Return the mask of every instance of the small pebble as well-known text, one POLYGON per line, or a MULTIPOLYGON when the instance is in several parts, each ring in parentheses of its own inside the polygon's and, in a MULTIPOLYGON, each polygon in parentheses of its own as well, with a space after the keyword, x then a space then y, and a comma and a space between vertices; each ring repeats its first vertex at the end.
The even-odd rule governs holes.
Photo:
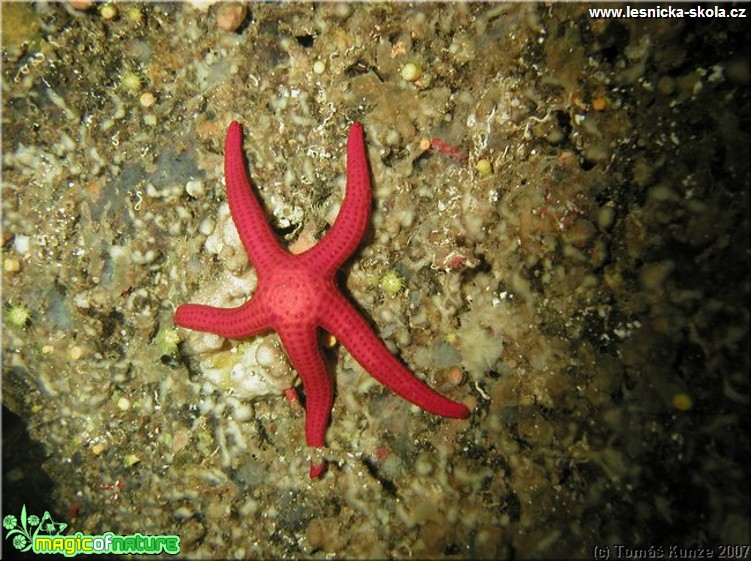
POLYGON ((83 11, 87 9, 92 6, 94 0, 69 0, 69 5, 76 10, 83 11))
POLYGON ((145 92, 140 96, 139 101, 142 106, 146 108, 153 106, 156 100, 154 94, 150 92, 145 92))
POLYGON ((199 226, 199 232, 203 235, 208 236, 212 234, 214 230, 215 226, 215 221, 210 218, 205 218, 199 226))
POLYGON ((352 12, 351 6, 347 3, 338 3, 335 8, 334 11, 335 16, 341 19, 344 19, 350 16, 352 12))
POLYGON ((404 65, 401 70, 401 75, 404 80, 410 82, 414 82, 420 78, 421 74, 421 70, 419 66, 415 63, 409 62, 404 65))
POLYGON ((22 255, 28 254, 31 246, 31 241, 29 237, 24 235, 17 235, 14 240, 13 246, 16 252, 22 255))
POLYGON ((193 512, 188 506, 182 506, 177 508, 177 509, 173 511, 173 517, 177 520, 185 520, 193 516, 193 512))
POLYGON ((229 3, 223 3, 219 8, 217 12, 217 24, 220 29, 230 32, 235 32, 243 23, 247 15, 247 6, 240 3, 233 2, 229 3))
POLYGON ((128 454, 124 459, 123 463, 124 467, 128 468, 133 466, 141 461, 139 457, 134 454, 128 454))
POLYGON ((273 365, 276 360, 276 354, 274 349, 271 343, 264 342, 260 344, 256 350, 256 360, 258 364, 265 367, 269 367, 273 365))
POLYGON ((205 194, 205 190, 203 182, 195 180, 192 180, 187 182, 185 189, 188 195, 195 198, 199 198, 205 194))

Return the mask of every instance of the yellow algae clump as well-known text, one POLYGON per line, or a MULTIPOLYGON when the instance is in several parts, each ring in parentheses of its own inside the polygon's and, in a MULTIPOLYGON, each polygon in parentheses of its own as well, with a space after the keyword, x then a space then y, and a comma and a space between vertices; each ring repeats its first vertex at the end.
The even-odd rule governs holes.
POLYGON ((21 263, 18 259, 9 258, 4 260, 3 265, 4 270, 9 273, 19 272, 21 268, 21 263))
POLYGON ((17 327, 25 327, 30 318, 31 314, 29 309, 22 305, 12 305, 6 312, 5 317, 5 321, 12 326, 17 327))
POLYGON ((133 93, 135 93, 139 91, 142 85, 141 79, 139 75, 133 72, 126 72, 121 79, 121 87, 127 91, 133 93))
POLYGON ((399 273, 394 270, 389 270, 381 279, 379 284, 383 291, 390 295, 394 295, 401 291, 404 286, 404 279, 399 273))
POLYGON ((155 339, 155 343, 160 353, 167 356, 173 355, 177 350, 178 345, 180 341, 180 337, 176 328, 166 327, 159 331, 155 339))
POLYGON ((139 6, 130 6, 125 13, 126 18, 135 24, 141 24, 144 18, 141 10, 139 6))
POLYGON ((19 49, 24 45, 28 45, 33 50, 35 50, 42 38, 39 25, 34 7, 31 3, 3 3, 2 14, 2 35, 4 48, 19 49))
POLYGON ((479 175, 484 178, 490 176, 492 173, 492 165, 490 161, 486 159, 480 159, 476 164, 475 168, 479 175))
POLYGON ((100 14, 102 18, 106 21, 110 21, 114 20, 119 16, 119 12, 117 8, 114 4, 104 4, 100 9, 100 14))

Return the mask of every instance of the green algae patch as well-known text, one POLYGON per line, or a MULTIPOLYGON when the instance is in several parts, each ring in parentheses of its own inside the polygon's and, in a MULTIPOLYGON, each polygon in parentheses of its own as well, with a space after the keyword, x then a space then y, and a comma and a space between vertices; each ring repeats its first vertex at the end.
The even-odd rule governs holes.
POLYGON ((25 44, 31 50, 35 50, 39 47, 42 37, 35 10, 32 4, 28 3, 4 3, 2 6, 2 27, 3 45, 7 48, 16 48, 21 49, 25 44))

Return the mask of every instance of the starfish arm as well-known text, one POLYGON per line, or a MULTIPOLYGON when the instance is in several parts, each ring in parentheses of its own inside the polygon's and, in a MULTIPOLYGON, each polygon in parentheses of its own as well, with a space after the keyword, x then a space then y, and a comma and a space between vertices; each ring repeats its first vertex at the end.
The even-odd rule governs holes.
POLYGON ((288 255, 286 251, 281 247, 267 223, 265 214, 257 199, 252 192, 251 185, 246 172, 242 150, 242 136, 240 124, 233 120, 228 130, 225 145, 225 177, 228 202, 233 220, 237 228, 241 240, 251 261, 259 273, 288 255))
POLYGON ((371 189, 362 123, 356 122, 351 125, 347 143, 347 182, 345 196, 334 224, 318 244, 305 253, 305 260, 324 273, 332 273, 351 256, 361 241, 368 223, 371 203, 371 189))
POLYGON ((466 418, 470 415, 468 408, 462 404, 449 399, 436 392, 417 378, 390 352, 361 316, 342 295, 338 294, 336 301, 331 303, 330 312, 322 321, 322 327, 336 336, 363 368, 382 384, 404 399, 434 414, 451 418, 466 418))
POLYGON ((290 360, 302 380, 305 392, 306 407, 306 444, 311 447, 325 447, 325 434, 329 419, 333 401, 333 383, 327 369, 319 348, 316 328, 309 326, 302 326, 295 328, 285 328, 277 330, 290 360))
POLYGON ((182 327, 199 331, 212 333, 226 338, 243 339, 271 329, 270 318, 266 308, 259 305, 257 300, 252 299, 241 306, 234 308, 220 308, 197 304, 187 304, 178 306, 174 316, 174 323, 182 327))

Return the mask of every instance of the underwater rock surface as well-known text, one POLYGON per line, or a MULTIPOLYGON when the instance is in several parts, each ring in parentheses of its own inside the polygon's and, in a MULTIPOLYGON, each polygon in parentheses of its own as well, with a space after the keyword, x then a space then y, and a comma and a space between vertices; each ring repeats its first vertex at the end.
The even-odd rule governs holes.
POLYGON ((21 504, 40 516, 48 506, 25 494, 42 472, 51 485, 49 509, 74 532, 177 534, 183 557, 316 557, 591 558, 593 547, 749 544, 749 102, 749 67, 744 20, 595 17, 587 4, 259 4, 231 9, 212 3, 118 4, 112 9, 53 3, 3 6, 2 248, 3 254, 3 405, 23 421, 3 425, 3 513, 19 516, 21 504), (250 175, 281 243, 304 250, 325 232, 337 214, 344 187, 343 139, 353 119, 365 125, 374 192, 373 217, 365 240, 339 282, 393 351, 434 388, 473 409, 468 422, 441 419, 417 410, 372 380, 341 347, 327 340, 336 394, 326 453, 331 467, 322 481, 309 481, 304 436, 304 398, 273 333, 243 342, 195 335, 172 326, 174 307, 198 294, 219 306, 237 305, 249 297, 255 278, 226 210, 222 168, 223 135, 231 119, 242 121, 250 175), (21 459, 8 448, 31 438, 35 452, 21 459))

